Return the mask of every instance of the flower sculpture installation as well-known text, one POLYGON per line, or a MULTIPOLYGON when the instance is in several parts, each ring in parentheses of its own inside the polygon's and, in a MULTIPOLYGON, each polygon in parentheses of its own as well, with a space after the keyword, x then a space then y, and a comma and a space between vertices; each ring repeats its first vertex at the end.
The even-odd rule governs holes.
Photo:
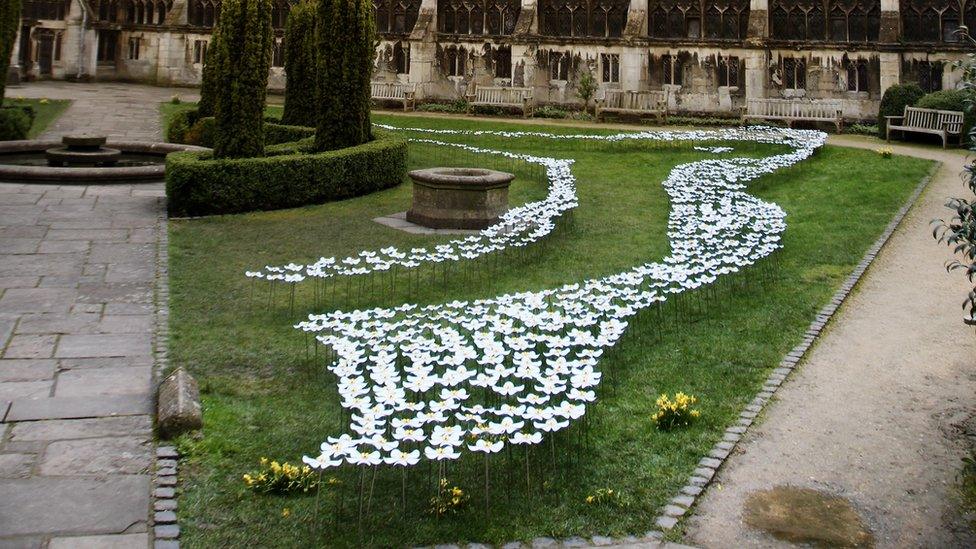
MULTIPOLYGON (((408 129, 433 134, 617 141, 628 139, 748 141, 788 145, 791 151, 762 158, 706 159, 674 167, 664 184, 672 205, 667 229, 672 253, 661 261, 642 264, 615 274, 547 290, 506 294, 489 299, 420 306, 409 302, 395 307, 314 314, 296 326, 329 349, 329 369, 337 378, 341 405, 347 412, 349 433, 326 439, 319 451, 303 459, 308 466, 322 470, 347 464, 373 467, 382 463, 406 468, 425 459, 440 466, 467 453, 484 454, 486 483, 489 456, 509 447, 540 444, 584 417, 603 375, 600 358, 621 339, 635 315, 684 292, 700 288, 752 265, 780 248, 786 214, 780 207, 745 193, 746 182, 804 160, 826 141, 823 132, 754 127, 713 131, 627 133, 609 136, 548 134, 536 132, 505 132, 408 129)), ((551 184, 547 199, 512 209, 498 224, 478 234, 427 250, 402 251, 392 248, 364 252, 350 259, 324 258, 312 265, 288 265, 247 273, 252 278, 287 282, 361 274, 398 267, 408 269, 428 261, 462 261, 514 246, 526 246, 552 232, 556 218, 577 205, 571 160, 524 156, 526 160, 544 165, 551 184)), ((513 154, 451 143, 442 144, 487 154, 513 154)))

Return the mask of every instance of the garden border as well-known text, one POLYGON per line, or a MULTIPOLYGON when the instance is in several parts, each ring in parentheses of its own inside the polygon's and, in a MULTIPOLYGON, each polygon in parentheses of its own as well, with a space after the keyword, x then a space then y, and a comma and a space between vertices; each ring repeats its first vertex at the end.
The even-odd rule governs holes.
MULTIPOLYGON (((603 546, 649 543, 666 544, 671 547, 687 547, 664 541, 665 533, 674 529, 684 517, 689 516, 701 496, 742 438, 788 376, 806 356, 813 344, 860 281, 864 274, 906 216, 915 205, 934 175, 944 164, 940 161, 936 161, 886 227, 828 303, 819 312, 804 334, 803 340, 792 349, 769 375, 754 399, 740 413, 736 424, 725 429, 722 439, 702 458, 684 486, 671 498, 655 521, 654 528, 646 532, 643 537, 627 536, 621 538, 593 535, 588 539, 578 536, 562 539, 536 538, 528 542, 514 541, 501 545, 504 549, 603 546)), ((439 544, 429 549, 460 549, 460 544, 439 544)), ((484 547, 483 543, 468 543, 467 548, 484 547)))
MULTIPOLYGON (((671 531, 693 510, 699 499, 739 442, 788 376, 806 356, 810 349, 907 215, 915 205, 934 175, 944 164, 937 160, 911 194, 831 299, 818 313, 804 334, 803 340, 788 352, 776 368, 772 370, 753 400, 740 412, 736 424, 725 429, 722 437, 700 461, 685 485, 671 498, 655 521, 654 526, 641 537, 627 536, 621 538, 593 535, 589 539, 577 536, 561 539, 539 537, 526 542, 514 541, 499 545, 506 549, 516 549, 524 547, 577 547, 643 543, 657 543, 677 547, 682 545, 665 542, 665 532, 671 531)), ((178 549, 180 530, 176 520, 177 497, 176 493, 178 454, 174 446, 158 446, 156 452, 156 468, 153 497, 155 548, 160 549, 178 549)), ((160 219, 157 258, 157 276, 154 346, 157 379, 168 363, 168 239, 165 207, 160 219)), ((434 546, 443 549, 461 548, 459 543, 434 546)), ((478 543, 467 543, 466 547, 486 547, 478 543)))

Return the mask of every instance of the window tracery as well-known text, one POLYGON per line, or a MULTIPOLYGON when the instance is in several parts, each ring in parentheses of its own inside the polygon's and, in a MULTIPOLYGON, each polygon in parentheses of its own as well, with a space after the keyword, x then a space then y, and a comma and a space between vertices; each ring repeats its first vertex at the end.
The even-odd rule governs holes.
POLYGON ((220 8, 220 0, 191 0, 188 4, 188 21, 190 25, 205 27, 213 27, 219 14, 220 8))
POLYGON ((971 29, 976 25, 976 0, 900 0, 900 13, 902 21, 902 36, 904 40, 911 42, 958 42, 962 37, 956 32, 962 24, 971 29))
POLYGON ((749 12, 749 0, 652 0, 648 7, 648 35, 657 38, 698 38, 721 39, 742 39, 746 37, 749 12))
POLYGON ((513 33, 520 12, 521 4, 520 0, 438 0, 438 28, 440 33, 457 34, 500 35, 508 35, 513 33))
POLYGON ((880 6, 878 0, 772 0, 770 4, 770 35, 774 38, 792 40, 821 40, 837 42, 860 42, 877 41, 880 33, 880 6))
POLYGON ((131 24, 148 25, 161 25, 165 23, 166 16, 173 5, 173 0, 127 0, 126 7, 126 21, 131 24))
POLYGON ((70 0, 25 0, 22 7, 22 18, 32 20, 64 20, 70 9, 70 0))
POLYGON ((539 6, 539 24, 540 34, 551 36, 574 37, 620 37, 623 33, 630 4, 629 0, 541 0, 539 6))
POLYGON ((374 13, 377 32, 384 33, 411 33, 418 18, 421 4, 421 0, 374 0, 374 13))

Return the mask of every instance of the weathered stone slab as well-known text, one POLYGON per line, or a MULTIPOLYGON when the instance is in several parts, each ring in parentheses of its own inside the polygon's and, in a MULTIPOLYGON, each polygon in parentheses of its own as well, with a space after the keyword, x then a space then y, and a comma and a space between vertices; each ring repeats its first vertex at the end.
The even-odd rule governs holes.
POLYGON ((79 313, 62 314, 48 313, 24 315, 17 327, 17 334, 59 334, 82 333, 93 328, 99 321, 100 315, 96 313, 79 313))
POLYGON ((157 422, 160 434, 166 438, 171 438, 183 433, 202 428, 202 415, 199 390, 196 382, 191 375, 179 367, 160 384, 157 402, 157 422))
POLYGON ((0 529, 6 536, 18 536, 70 532, 80 534, 118 533, 145 530, 145 523, 148 519, 150 478, 146 475, 117 475, 103 478, 70 478, 36 477, 28 479, 0 479, 0 493, 5 494, 0 500, 0 529))
POLYGON ((133 435, 148 438, 151 434, 152 424, 149 416, 121 416, 80 419, 31 421, 14 424, 11 430, 10 441, 43 441, 92 438, 123 435, 133 435))
POLYGON ((32 381, 30 382, 4 382, 0 383, 0 401, 8 401, 15 402, 20 400, 41 399, 48 399, 53 381, 32 381))
POLYGON ((57 365, 57 361, 50 359, 0 359, 0 382, 17 381, 37 381, 53 379, 57 365))
POLYGON ((59 375, 55 392, 55 397, 90 397, 106 395, 145 394, 151 393, 151 369, 147 367, 124 367, 120 368, 95 368, 64 371, 59 375))
POLYGON ((108 334, 151 333, 153 326, 153 320, 151 315, 105 315, 96 327, 97 332, 108 334))
POLYGON ((137 533, 133 534, 106 535, 94 536, 64 537, 52 538, 47 549, 147 549, 149 541, 149 533, 137 533))
POLYGON ((131 415, 144 415, 152 413, 151 399, 149 394, 144 395, 129 395, 107 396, 95 399, 87 397, 66 397, 31 399, 17 399, 12 401, 11 406, 6 418, 6 422, 29 421, 48 419, 65 419, 131 415))
POLYGON ((139 474, 147 472, 152 462, 152 454, 149 442, 146 437, 107 437, 90 439, 58 441, 49 444, 40 461, 39 472, 43 475, 66 475, 139 474))
POLYGON ((0 454, 0 478, 26 478, 30 473, 36 458, 34 454, 8 453, 10 454, 0 454))
MULTIPOLYGON (((67 312, 77 296, 77 291, 72 289, 56 288, 12 288, 4 291, 3 295, 0 299, 0 311, 7 313, 16 313, 67 312)), ((48 274, 43 267, 36 268, 35 272, 41 272, 48 274)))
POLYGON ((112 357, 136 355, 151 355, 151 339, 149 334, 91 334, 89 335, 68 335, 62 336, 56 353, 56 357, 63 358, 112 357))
POLYGON ((53 355, 57 339, 57 335, 15 335, 11 338, 3 355, 4 358, 29 359, 36 358, 47 358, 53 355))
POLYGON ((51 240, 73 240, 96 241, 121 241, 127 238, 129 232, 124 229, 92 228, 84 228, 80 229, 52 229, 47 232, 46 239, 51 240))

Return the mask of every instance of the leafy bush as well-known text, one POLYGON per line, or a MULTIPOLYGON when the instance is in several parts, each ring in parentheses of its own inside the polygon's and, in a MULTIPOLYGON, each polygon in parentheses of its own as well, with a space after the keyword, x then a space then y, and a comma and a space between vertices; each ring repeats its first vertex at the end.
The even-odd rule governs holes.
POLYGON ((317 10, 315 0, 303 0, 291 7, 285 29, 285 48, 284 57, 286 78, 285 97, 282 121, 287 124, 302 126, 315 126, 317 117, 316 90, 317 85, 316 76, 317 63, 315 45, 315 33, 317 10))
POLYGON ((5 107, 0 109, 0 141, 9 140, 22 140, 27 138, 35 116, 34 110, 29 107, 5 107))
POLYGON ((221 37, 219 57, 221 61, 219 88, 217 92, 215 109, 216 129, 214 134, 213 155, 218 158, 240 158, 261 156, 264 149, 263 121, 273 37, 271 19, 272 5, 271 0, 223 0, 218 25, 221 37))
POLYGON ((4 0, 0 6, 0 105, 5 95, 5 88, 13 46, 17 37, 21 14, 21 0, 4 0))
POLYGON ((557 107, 546 105, 534 110, 533 117, 555 119, 564 119, 568 118, 570 114, 567 110, 557 107))
MULTIPOLYGON (((199 112, 192 110, 178 112, 171 116, 167 136, 169 142, 194 145, 212 148, 214 143, 215 121, 213 117, 199 117, 199 112)), ((314 136, 316 128, 304 126, 297 126, 281 124, 277 118, 267 118, 264 122, 264 139, 266 146, 297 141, 314 136)))
POLYGON ((582 73, 578 83, 576 92, 578 97, 584 101, 584 111, 588 111, 590 102, 595 95, 599 87, 593 74, 590 70, 586 69, 582 73))
MULTIPOLYGON (((667 125, 690 126, 738 126, 741 122, 739 118, 723 117, 687 116, 669 116, 667 120, 667 125)), ((768 125, 768 122, 763 122, 764 125, 768 125)))
POLYGON ((880 103, 878 115, 878 135, 881 139, 886 137, 886 116, 902 116, 905 106, 914 106, 918 100, 925 96, 924 92, 917 84, 910 83, 890 86, 885 92, 880 103))
POLYGON ((200 112, 195 109, 187 109, 185 110, 179 110, 173 113, 169 116, 165 138, 167 142, 173 143, 192 144, 198 144, 189 142, 185 139, 187 133, 200 117, 200 112))
POLYGON ((968 136, 976 120, 976 114, 968 106, 973 98, 973 93, 968 90, 953 90, 941 90, 926 95, 919 99, 915 106, 922 108, 956 111, 961 111, 965 113, 962 130, 963 141, 968 141, 968 136))
POLYGON ((879 132, 879 127, 875 124, 852 124, 852 125, 845 127, 843 133, 848 134, 872 136, 877 136, 879 132))
POLYGON ((264 157, 232 159, 215 159, 211 153, 191 152, 174 153, 167 156, 166 183, 170 214, 176 216, 195 216, 297 207, 353 197, 398 185, 406 174, 407 147, 405 140, 376 130, 374 140, 359 146, 324 152, 313 152, 313 139, 309 138, 301 141, 268 147, 264 157))
POLYGON ((428 112, 450 113, 457 114, 464 113, 467 111, 468 103, 465 99, 461 98, 449 103, 427 103, 419 105, 416 109, 417 111, 428 112))

